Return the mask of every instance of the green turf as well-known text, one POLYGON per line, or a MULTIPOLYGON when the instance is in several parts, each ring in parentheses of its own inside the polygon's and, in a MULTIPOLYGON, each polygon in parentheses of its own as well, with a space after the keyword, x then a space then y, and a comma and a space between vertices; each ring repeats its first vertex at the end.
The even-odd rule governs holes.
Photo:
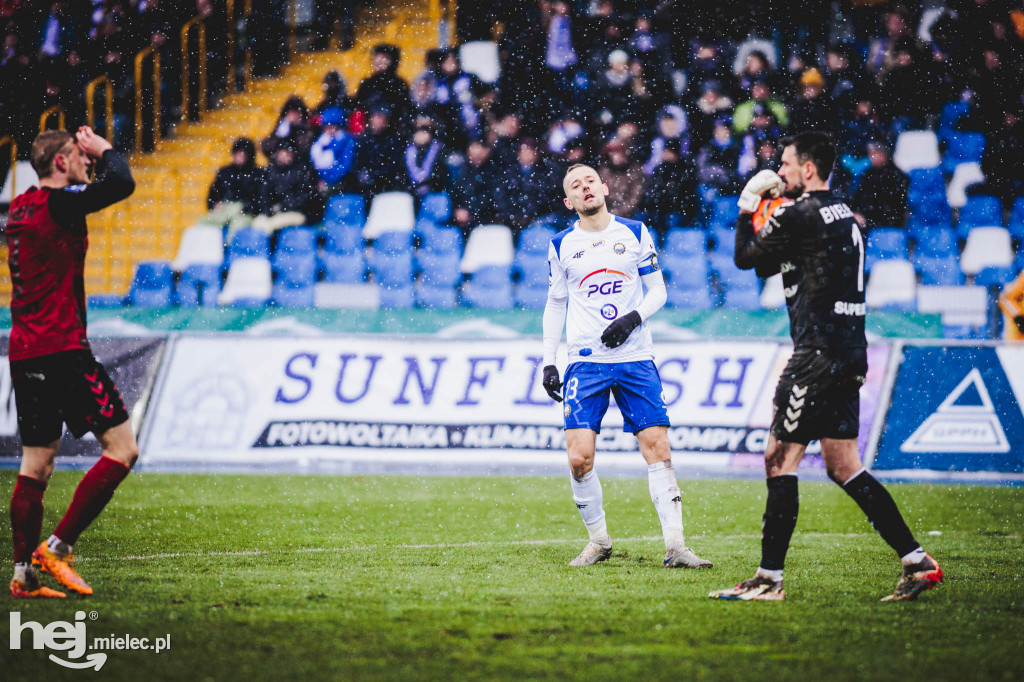
MULTIPOLYGON (((171 650, 164 653, 112 651, 101 673, 65 670, 47 660, 44 651, 8 649, 9 620, 0 625, 3 679, 29 679, 28 672, 45 673, 46 679, 290 680, 639 679, 834 680, 1018 680, 1024 677, 1024 489, 956 486, 892 485, 891 489, 918 537, 943 565, 948 580, 915 603, 881 604, 898 576, 898 560, 869 527, 852 501, 828 483, 801 484, 801 515, 787 566, 786 603, 725 603, 708 600, 707 593, 749 576, 758 560, 763 481, 683 480, 686 525, 691 546, 716 563, 712 571, 664 570, 657 520, 643 479, 612 479, 603 482, 609 526, 617 540, 613 559, 596 567, 578 570, 565 565, 584 545, 583 529, 564 478, 464 478, 176 475, 142 473, 128 478, 105 513, 79 542, 80 571, 97 591, 92 598, 9 603, 26 621, 72 620, 77 609, 96 611, 99 619, 88 623, 89 638, 115 633, 151 638, 171 633, 171 650), (171 552, 182 557, 130 558, 171 552)), ((57 473, 46 496, 45 538, 70 499, 80 473, 57 473)), ((9 495, 15 475, 2 472, 0 494, 9 495)), ((12 559, 6 538, 0 551, 3 566, 12 559)), ((2 534, 10 537, 5 513, 2 534)))

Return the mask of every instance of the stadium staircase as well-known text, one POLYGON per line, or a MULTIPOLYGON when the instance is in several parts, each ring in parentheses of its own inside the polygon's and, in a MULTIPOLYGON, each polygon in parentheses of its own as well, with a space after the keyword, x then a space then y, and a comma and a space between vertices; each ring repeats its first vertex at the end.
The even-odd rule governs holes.
MULTIPOLYGON (((183 230, 206 211, 206 194, 218 167, 229 161, 232 140, 244 134, 257 141, 271 132, 282 104, 291 94, 300 94, 311 108, 321 100, 321 79, 329 70, 338 70, 345 78, 351 94, 370 71, 370 51, 379 42, 391 42, 403 49, 399 72, 409 83, 423 70, 425 51, 439 44, 437 28, 430 18, 431 0, 379 0, 372 9, 362 11, 356 24, 356 44, 349 51, 295 52, 277 77, 254 81, 247 92, 226 95, 220 108, 208 111, 200 122, 179 124, 172 139, 165 139, 156 152, 131 155, 130 164, 138 186, 132 198, 90 218, 90 246, 85 275, 85 287, 88 294, 123 294, 128 290, 136 263, 149 260, 171 260, 176 253, 183 230)), ((0 278, 0 303, 9 305, 11 285, 4 252, 0 278)))

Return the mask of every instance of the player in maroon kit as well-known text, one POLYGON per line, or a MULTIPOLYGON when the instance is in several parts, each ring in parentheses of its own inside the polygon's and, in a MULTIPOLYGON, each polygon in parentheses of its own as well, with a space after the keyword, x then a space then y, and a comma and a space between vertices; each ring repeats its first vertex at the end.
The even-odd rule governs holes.
POLYGON ((50 574, 65 588, 88 596, 93 590, 74 570, 71 549, 81 533, 103 509, 138 457, 138 448, 122 398, 102 365, 93 357, 86 333, 86 308, 83 273, 88 240, 85 216, 130 196, 135 186, 126 161, 113 150, 109 142, 83 126, 74 136, 62 130, 45 131, 34 139, 30 160, 40 179, 39 184, 12 200, 6 233, 13 290, 11 305, 10 366, 23 448, 22 462, 10 506, 14 551, 14 576, 9 589, 14 598, 64 598, 66 594, 41 585, 36 569, 50 574), (91 430, 102 445, 102 456, 80 481, 69 508, 49 539, 38 545, 43 517, 42 497, 53 469, 64 423, 77 438, 91 430), (89 182, 89 167, 98 163, 98 181, 89 182))

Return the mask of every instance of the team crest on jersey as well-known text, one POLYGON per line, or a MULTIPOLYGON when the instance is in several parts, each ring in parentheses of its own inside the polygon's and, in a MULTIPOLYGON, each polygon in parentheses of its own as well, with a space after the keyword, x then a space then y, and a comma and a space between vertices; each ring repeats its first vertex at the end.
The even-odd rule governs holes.
POLYGON ((81 184, 77 185, 73 185, 63 188, 67 191, 73 192, 77 193, 82 192, 87 188, 87 184, 81 184))
POLYGON ((606 244, 604 240, 600 240, 592 243, 591 248, 597 248, 602 246, 606 244))
POLYGON ((621 255, 625 253, 626 249, 625 245, 620 242, 614 243, 613 249, 616 254, 621 255))
POLYGON ((652 255, 650 258, 650 267, 655 271, 660 271, 660 265, 658 259, 656 255, 652 255))
POLYGON ((600 313, 605 319, 612 320, 618 316, 618 312, 616 307, 612 304, 608 303, 601 307, 600 313))
POLYGON ((564 406, 563 411, 564 417, 567 418, 571 415, 572 411, 571 407, 567 402, 564 406))

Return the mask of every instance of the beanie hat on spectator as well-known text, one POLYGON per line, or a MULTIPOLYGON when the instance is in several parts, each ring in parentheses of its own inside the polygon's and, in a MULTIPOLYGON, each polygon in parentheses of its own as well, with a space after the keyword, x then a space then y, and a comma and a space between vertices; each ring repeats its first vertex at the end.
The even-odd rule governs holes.
POLYGON ((234 141, 230 152, 233 154, 240 152, 245 152, 250 160, 255 158, 256 150, 254 142, 250 139, 245 137, 241 137, 234 141))
POLYGON ((341 126, 344 124, 344 112, 339 107, 328 107, 322 112, 321 123, 324 126, 332 125, 341 126))
POLYGON ((805 88, 813 86, 822 87, 824 86, 824 78, 818 69, 812 67, 806 70, 800 78, 800 85, 805 88))

